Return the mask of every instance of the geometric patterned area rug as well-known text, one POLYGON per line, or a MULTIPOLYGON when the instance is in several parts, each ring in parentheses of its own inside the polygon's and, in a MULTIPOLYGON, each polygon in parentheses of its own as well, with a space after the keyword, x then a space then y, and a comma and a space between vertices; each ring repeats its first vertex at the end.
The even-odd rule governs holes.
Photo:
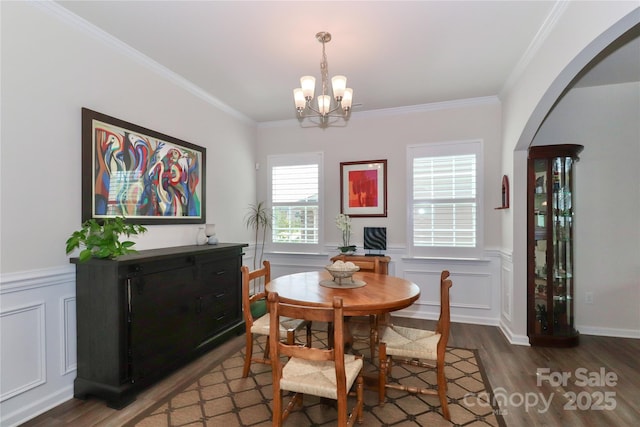
MULTIPOLYGON (((208 368, 196 378, 188 380, 187 385, 174 391, 125 426, 130 427, 160 427, 197 426, 218 427, 255 426, 262 427, 271 426, 272 379, 270 365, 252 364, 250 375, 242 379, 244 348, 230 355, 223 362, 208 368)), ((377 392, 365 389, 364 395, 363 426, 492 426, 505 427, 505 423, 497 407, 491 404, 493 395, 476 350, 447 348, 445 373, 448 381, 447 394, 452 423, 442 417, 438 396, 418 395, 392 389, 387 389, 387 399, 384 406, 379 406, 377 392)), ((309 426, 334 426, 336 422, 336 410, 315 396, 304 395, 303 406, 295 409, 284 423, 292 427, 309 426)), ((390 380, 400 380, 404 384, 435 388, 435 376, 433 370, 411 366, 394 364, 390 380)), ((355 341, 354 352, 364 354, 365 372, 374 372, 376 368, 370 361, 367 342, 355 341)), ((326 345, 326 329, 314 325, 314 345, 326 345)), ((254 353, 263 353, 267 337, 257 337, 254 346, 254 353)), ((286 394, 282 399, 288 402, 286 394)))

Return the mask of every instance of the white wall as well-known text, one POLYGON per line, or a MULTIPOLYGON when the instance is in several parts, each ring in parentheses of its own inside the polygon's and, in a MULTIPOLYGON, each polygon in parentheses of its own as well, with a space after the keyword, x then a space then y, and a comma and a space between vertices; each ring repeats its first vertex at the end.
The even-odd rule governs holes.
MULTIPOLYGON (((253 200, 253 160, 255 125, 230 117, 169 79, 170 75, 162 70, 153 70, 134 55, 92 29, 87 29, 51 15, 50 11, 22 2, 2 2, 2 177, 2 273, 58 266, 67 263, 63 245, 69 234, 79 227, 81 219, 80 110, 83 106, 207 148, 207 221, 218 223, 217 231, 220 240, 248 239, 249 234, 235 213, 253 200)), ((197 225, 168 227, 156 225, 140 241, 140 248, 189 244, 194 241, 197 225)))
POLYGON ((502 298, 509 298, 505 305, 512 308, 513 316, 503 314, 500 325, 511 342, 527 342, 526 333, 526 271, 527 267, 526 206, 526 150, 543 120, 563 91, 582 68, 607 46, 640 20, 640 8, 635 1, 611 1, 607 2, 557 2, 557 12, 549 22, 549 27, 541 30, 540 38, 523 59, 522 70, 513 76, 500 95, 503 105, 503 138, 502 165, 504 173, 512 177, 512 207, 505 215, 503 226, 503 238, 502 247, 510 260, 504 265, 509 277, 504 285, 502 298))
POLYGON ((640 83, 632 83, 583 88, 574 88, 567 93, 544 122, 534 140, 533 145, 548 145, 564 143, 577 143, 585 146, 575 167, 576 216, 574 229, 575 243, 574 249, 576 300, 576 324, 579 332, 601 335, 640 337, 640 186, 640 120, 640 83), (584 297, 587 292, 593 293, 593 304, 587 304, 584 297))
MULTIPOLYGON (((251 237, 240 216, 255 199, 255 124, 213 106, 214 101, 208 94, 199 93, 172 74, 98 31, 75 20, 54 4, 37 5, 31 2, 0 2, 2 55, 1 70, 2 97, 1 136, 2 140, 0 229, 1 301, 1 425, 11 425, 72 397, 72 384, 75 374, 75 276, 64 250, 66 239, 81 223, 81 107, 86 107, 207 148, 206 210, 208 222, 216 223, 220 241, 249 242, 251 237)), ((197 229, 196 225, 149 226, 149 232, 138 240, 137 249, 194 244, 197 229)))
POLYGON ((362 250, 363 226, 387 226, 388 249, 385 254, 391 256, 390 274, 405 278, 417 284, 421 290, 420 299, 408 309, 402 311, 401 315, 419 318, 436 318, 439 311, 438 285, 441 270, 449 268, 454 285, 451 291, 452 319, 459 322, 497 324, 499 320, 500 272, 501 256, 500 252, 502 211, 493 209, 501 204, 501 133, 501 107, 496 98, 483 98, 390 111, 353 114, 347 127, 321 129, 317 128, 301 128, 296 120, 260 125, 258 131, 257 158, 261 165, 258 175, 258 196, 260 200, 267 200, 267 156, 273 154, 324 151, 325 213, 323 223, 325 230, 325 253, 305 256, 290 256, 274 253, 266 254, 272 263, 274 276, 321 267, 335 254, 341 238, 335 223, 335 217, 340 211, 340 162, 387 159, 388 191, 388 214, 386 218, 353 218, 353 242, 362 250), (483 141, 485 197, 484 202, 484 256, 478 260, 416 259, 408 258, 406 249, 407 189, 406 151, 408 145, 479 139, 483 141))
POLYGON ((258 174, 258 196, 262 201, 267 199, 266 181, 267 177, 266 160, 268 155, 275 154, 320 151, 324 152, 325 180, 325 238, 327 245, 337 246, 341 238, 335 223, 335 217, 340 211, 340 162, 387 159, 388 179, 388 216, 384 218, 353 218, 353 239, 361 248, 363 227, 371 225, 387 227, 387 240, 390 247, 403 247, 406 243, 406 150, 408 145, 478 139, 484 141, 484 180, 486 184, 485 223, 485 248, 498 249, 501 243, 500 227, 501 217, 493 208, 501 204, 500 146, 501 108, 496 98, 483 98, 474 100, 436 104, 396 114, 391 111, 353 114, 347 127, 322 129, 318 128, 301 128, 296 121, 274 123, 268 126, 258 126, 257 158, 262 166, 258 174))

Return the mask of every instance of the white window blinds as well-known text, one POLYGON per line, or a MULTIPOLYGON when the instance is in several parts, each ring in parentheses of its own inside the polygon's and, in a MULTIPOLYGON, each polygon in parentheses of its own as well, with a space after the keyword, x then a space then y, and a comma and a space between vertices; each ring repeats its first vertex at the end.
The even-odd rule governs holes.
POLYGON ((270 166, 271 176, 271 192, 272 228, 271 243, 276 244, 298 244, 315 245, 319 244, 320 193, 320 163, 317 157, 312 164, 309 160, 295 156, 291 158, 279 158, 270 166))
POLYGON ((408 224, 412 254, 419 256, 436 256, 440 257, 461 256, 479 256, 482 245, 481 220, 481 187, 480 183, 481 141, 470 141, 412 146, 408 148, 410 220, 408 224))
POLYGON ((476 155, 470 155, 453 156, 415 158, 413 162, 414 186, 413 190, 414 246, 476 247, 476 155))

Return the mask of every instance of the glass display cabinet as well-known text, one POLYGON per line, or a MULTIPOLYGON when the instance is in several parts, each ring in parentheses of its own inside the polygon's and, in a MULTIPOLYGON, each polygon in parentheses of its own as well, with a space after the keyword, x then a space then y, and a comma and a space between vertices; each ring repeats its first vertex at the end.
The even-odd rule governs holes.
POLYGON ((574 301, 575 289, 573 256, 574 186, 574 165, 584 146, 570 144, 530 147, 528 159, 528 335, 531 345, 563 347, 576 346, 579 341, 579 335, 574 326, 574 301))

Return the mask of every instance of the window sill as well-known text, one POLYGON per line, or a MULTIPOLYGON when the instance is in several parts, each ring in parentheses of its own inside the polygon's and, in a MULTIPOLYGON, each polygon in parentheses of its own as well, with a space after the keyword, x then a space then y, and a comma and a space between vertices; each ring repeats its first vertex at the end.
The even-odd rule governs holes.
POLYGON ((316 252, 307 252, 285 251, 265 251, 265 256, 266 254, 277 255, 296 255, 313 256, 317 256, 328 257, 330 253, 316 252))
POLYGON ((492 261, 488 258, 466 257, 444 257, 422 256, 404 256, 400 258, 405 261, 442 261, 463 262, 484 263, 488 263, 492 261))

